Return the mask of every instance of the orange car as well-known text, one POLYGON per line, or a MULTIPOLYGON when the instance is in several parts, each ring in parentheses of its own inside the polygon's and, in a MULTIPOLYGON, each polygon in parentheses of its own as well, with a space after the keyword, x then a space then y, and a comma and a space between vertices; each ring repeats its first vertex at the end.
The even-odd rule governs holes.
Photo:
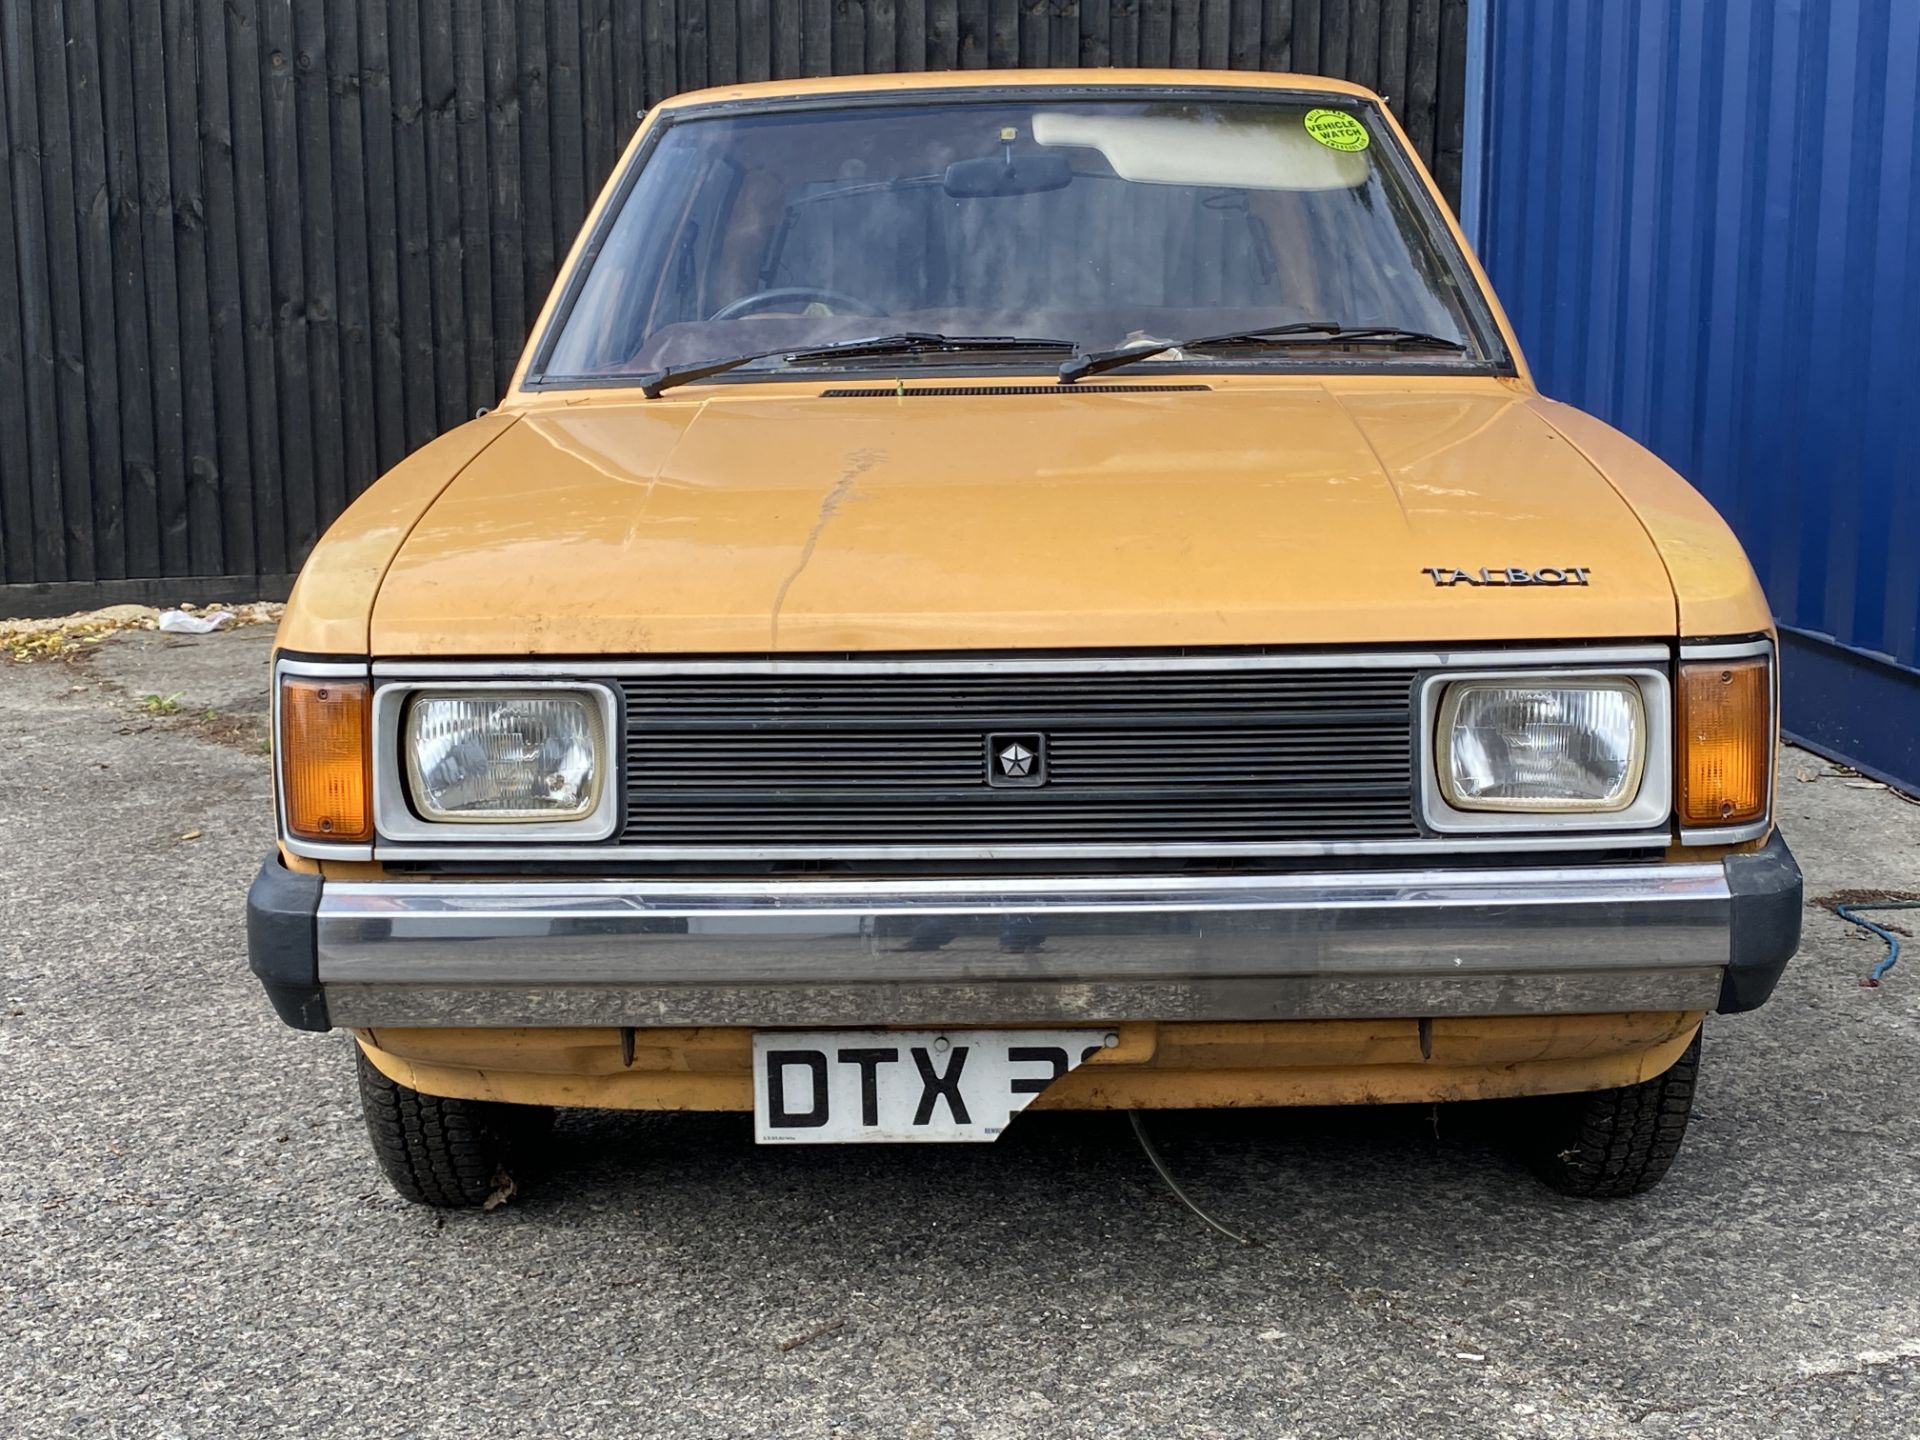
POLYGON ((1764 1002, 1798 941, 1800 873, 1772 825, 1777 663, 1769 609, 1733 536, 1681 478, 1603 423, 1540 397, 1483 273, 1384 103, 1358 86, 1280 74, 1074 72, 892 76, 755 85, 682 96, 651 111, 585 226, 500 408, 426 446, 365 493, 314 550, 286 611, 274 665, 279 843, 250 892, 250 961, 286 1022, 352 1031, 373 1146, 400 1193, 431 1205, 474 1204, 527 1177, 554 1106, 749 1111, 761 1142, 992 1141, 1026 1108, 1170 1108, 1534 1098, 1524 1138, 1546 1180, 1578 1195, 1634 1194, 1665 1171, 1685 1130, 1705 1014, 1764 1002))

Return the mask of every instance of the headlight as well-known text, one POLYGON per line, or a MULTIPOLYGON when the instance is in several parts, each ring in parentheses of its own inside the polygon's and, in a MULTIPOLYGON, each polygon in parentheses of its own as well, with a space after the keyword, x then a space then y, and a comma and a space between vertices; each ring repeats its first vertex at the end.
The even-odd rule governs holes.
POLYGON ((1440 787, 1446 802, 1457 810, 1577 813, 1606 813, 1627 809, 1639 791, 1647 744, 1646 710, 1637 685, 1622 679, 1556 682, 1466 682, 1449 685, 1440 706, 1436 763, 1440 787))
POLYGON ((498 694, 426 691, 415 694, 407 706, 404 745, 409 794, 420 818, 438 822, 496 823, 580 820, 593 813, 600 798, 606 737, 600 708, 591 696, 578 693, 533 690, 498 694))

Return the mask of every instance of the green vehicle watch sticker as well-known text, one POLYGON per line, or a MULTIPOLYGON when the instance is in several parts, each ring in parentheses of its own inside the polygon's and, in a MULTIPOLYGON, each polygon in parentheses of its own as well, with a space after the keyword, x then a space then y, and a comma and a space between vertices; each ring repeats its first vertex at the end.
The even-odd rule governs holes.
POLYGON ((1305 127, 1310 135, 1321 144, 1339 151, 1352 153, 1365 150, 1370 142, 1368 133, 1362 122, 1347 112, 1331 109, 1317 108, 1308 111, 1304 118, 1305 127))

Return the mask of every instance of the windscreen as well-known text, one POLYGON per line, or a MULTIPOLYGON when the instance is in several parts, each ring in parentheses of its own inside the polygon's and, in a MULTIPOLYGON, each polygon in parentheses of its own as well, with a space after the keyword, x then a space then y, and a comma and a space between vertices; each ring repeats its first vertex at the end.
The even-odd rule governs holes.
MULTIPOLYGON (((1060 339, 1084 350, 1311 322, 1411 330, 1459 343, 1459 364, 1482 359, 1445 246, 1383 150, 1394 143, 1364 109, 1266 101, 1027 99, 851 105, 673 119, 649 150, 594 253, 542 368, 546 382, 658 371, 743 354, 905 332, 1060 339)), ((1435 359, 1380 350, 1363 357, 1383 365, 1435 359)), ((890 360, 890 369, 938 360, 890 360)))

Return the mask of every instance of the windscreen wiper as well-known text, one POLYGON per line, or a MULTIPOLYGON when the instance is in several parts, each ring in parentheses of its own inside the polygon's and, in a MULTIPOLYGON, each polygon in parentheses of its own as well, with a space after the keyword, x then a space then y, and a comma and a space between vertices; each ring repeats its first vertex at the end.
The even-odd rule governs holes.
POLYGON ((1467 348, 1463 343, 1428 333, 1391 326, 1346 327, 1332 322, 1311 321, 1162 343, 1128 346, 1080 354, 1060 366, 1059 379, 1066 384, 1174 350, 1216 350, 1240 348, 1270 348, 1303 344, 1354 343, 1389 345, 1464 353, 1467 348))
POLYGON ((931 332, 903 332, 894 334, 863 337, 811 347, 775 349, 662 369, 641 379, 640 388, 648 398, 656 398, 664 389, 712 376, 765 359, 780 358, 790 364, 821 364, 843 359, 943 353, 1048 351, 1073 353, 1075 342, 1037 337, 997 336, 952 336, 931 332))
POLYGON ((929 332, 904 332, 895 334, 838 342, 817 348, 790 352, 786 358, 793 363, 814 363, 850 357, 871 357, 927 353, 1059 351, 1071 352, 1078 348, 1074 341, 1039 337, 1005 336, 952 336, 929 332))

